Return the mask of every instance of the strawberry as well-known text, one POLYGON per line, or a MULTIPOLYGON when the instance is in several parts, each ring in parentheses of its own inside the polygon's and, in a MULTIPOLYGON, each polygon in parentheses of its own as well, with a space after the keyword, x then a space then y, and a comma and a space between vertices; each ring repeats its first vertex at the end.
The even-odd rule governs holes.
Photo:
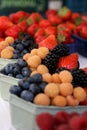
POLYGON ((21 29, 22 31, 26 31, 28 27, 28 25, 26 21, 25 20, 17 24, 21 29))
POLYGON ((19 22, 24 20, 28 18, 30 15, 28 12, 23 11, 19 10, 21 11, 17 11, 16 13, 11 13, 9 16, 10 20, 15 24, 19 23, 19 22))
POLYGON ((48 27, 45 29, 46 36, 47 35, 51 35, 52 34, 56 36, 57 36, 57 28, 52 26, 48 27))
POLYGON ((70 19, 72 14, 72 12, 69 8, 65 7, 62 7, 58 12, 58 14, 64 21, 70 19))
POLYGON ((0 38, 3 37, 3 33, 1 29, 0 32, 0 38))
POLYGON ((53 26, 57 26, 57 25, 62 23, 62 19, 57 15, 53 15, 55 16, 49 16, 49 18, 48 19, 53 26))
POLYGON ((0 42, 5 40, 4 39, 4 38, 0 38, 0 42))
POLYGON ((27 28, 27 32, 28 34, 33 36, 37 31, 39 29, 38 24, 35 23, 33 24, 27 28))
POLYGON ((75 21, 77 18, 81 18, 81 17, 80 13, 74 12, 76 13, 72 13, 71 20, 71 22, 75 23, 75 21))
POLYGON ((77 53, 73 53, 67 56, 62 57, 60 58, 58 63, 57 66, 58 67, 64 67, 71 70, 72 69, 79 67, 78 66, 78 54, 77 53))
POLYGON ((15 39, 18 38, 19 34, 22 30, 18 25, 15 25, 11 27, 6 30, 5 33, 6 36, 11 36, 15 39))
POLYGON ((50 20, 45 19, 43 21, 42 19, 39 23, 39 26, 42 28, 46 28, 52 25, 51 24, 49 21, 50 20))
POLYGON ((40 36, 44 36, 45 34, 45 30, 43 28, 39 28, 35 34, 34 37, 36 38, 40 36))
POLYGON ((35 38, 36 43, 38 44, 46 38, 46 36, 42 35, 43 36, 39 36, 35 38))
POLYGON ((32 13, 27 20, 28 24, 28 25, 32 25, 34 23, 39 23, 43 18, 40 13, 36 12, 37 13, 32 13))
POLYGON ((41 47, 43 46, 49 48, 51 50, 58 44, 57 40, 55 36, 56 35, 49 35, 48 37, 39 43, 38 43, 40 48, 41 47))
POLYGON ((83 68, 83 69, 87 75, 87 67, 83 68))
POLYGON ((13 26, 13 24, 7 16, 0 16, 0 28, 3 32, 4 31, 9 28, 13 26))
POLYGON ((57 14, 57 10, 53 9, 50 9, 45 12, 47 19, 49 16, 53 16, 57 14))
POLYGON ((48 113, 42 113, 38 115, 37 114, 36 120, 38 127, 42 130, 53 130, 54 124, 54 119, 52 115, 48 113))

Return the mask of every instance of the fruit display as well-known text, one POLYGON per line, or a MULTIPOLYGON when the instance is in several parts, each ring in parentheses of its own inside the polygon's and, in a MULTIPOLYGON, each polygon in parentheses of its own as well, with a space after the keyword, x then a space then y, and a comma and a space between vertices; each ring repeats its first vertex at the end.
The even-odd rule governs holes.
POLYGON ((86 115, 87 117, 87 111, 85 111, 81 114, 80 114, 77 112, 73 112, 69 113, 64 111, 59 111, 61 112, 58 112, 54 115, 51 114, 47 112, 41 113, 36 116, 36 122, 38 126, 40 129, 41 130, 45 130, 43 129, 48 130, 81 130, 85 129, 86 130, 87 128, 87 120, 86 115))
POLYGON ((41 47, 37 49, 32 49, 31 52, 24 55, 23 58, 22 63, 25 59, 25 61, 28 67, 31 71, 30 75, 27 75, 26 78, 20 80, 16 86, 14 84, 10 89, 10 93, 14 94, 19 97, 25 100, 33 103, 38 105, 49 106, 49 105, 54 106, 62 106, 60 107, 69 106, 77 106, 81 104, 86 98, 86 92, 84 88, 87 86, 87 73, 84 71, 87 69, 80 69, 78 63, 78 54, 76 53, 69 54, 68 52, 68 48, 63 44, 59 44, 50 51, 49 50, 49 49, 45 47, 41 47), (61 59, 62 57, 62 61, 61 59), (65 63, 65 67, 64 65, 65 63))

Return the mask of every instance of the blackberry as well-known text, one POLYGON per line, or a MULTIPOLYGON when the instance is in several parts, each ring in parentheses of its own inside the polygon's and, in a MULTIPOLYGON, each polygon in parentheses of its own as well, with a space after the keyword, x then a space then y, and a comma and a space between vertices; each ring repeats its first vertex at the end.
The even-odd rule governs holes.
POLYGON ((77 85, 83 87, 87 86, 87 74, 81 69, 75 68, 77 69, 74 69, 71 71, 73 78, 72 84, 73 83, 77 85))
POLYGON ((38 48, 38 45, 35 43, 31 45, 28 49, 28 50, 30 53, 32 49, 37 48, 38 48))
POLYGON ((69 51, 67 47, 68 46, 66 46, 62 44, 58 44, 54 49, 49 52, 49 53, 43 61, 43 64, 47 66, 49 70, 49 71, 51 74, 55 72, 56 70, 57 65, 59 58, 63 56, 68 55, 69 51))
POLYGON ((67 68, 61 67, 59 68, 57 68, 55 72, 58 73, 59 73, 64 70, 68 70, 69 71, 67 68))

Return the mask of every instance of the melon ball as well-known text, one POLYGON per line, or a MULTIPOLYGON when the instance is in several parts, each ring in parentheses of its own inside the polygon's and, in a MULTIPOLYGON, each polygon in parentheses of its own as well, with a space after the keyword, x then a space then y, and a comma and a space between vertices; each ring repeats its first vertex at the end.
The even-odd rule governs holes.
POLYGON ((75 98, 80 102, 84 101, 86 97, 86 93, 84 89, 81 87, 76 87, 75 89, 74 87, 73 94, 74 98, 75 98))
POLYGON ((36 70, 32 72, 31 72, 30 76, 31 76, 38 73, 36 70))
POLYGON ((0 52, 8 46, 10 45, 5 41, 1 41, 3 42, 0 42, 0 52))
POLYGON ((49 72, 48 68, 44 65, 40 64, 42 65, 39 65, 37 68, 37 72, 41 74, 44 74, 49 72))
POLYGON ((31 56, 31 54, 30 53, 26 53, 23 57, 23 60, 27 61, 31 56))
POLYGON ((13 51, 12 51, 9 49, 3 49, 1 52, 1 58, 10 59, 13 57, 13 51))
POLYGON ((46 94, 40 93, 36 95, 34 99, 34 103, 38 105, 49 106, 50 104, 50 99, 46 94))
POLYGON ((52 76, 53 82, 56 83, 61 83, 61 80, 58 73, 54 73, 52 76))
POLYGON ((35 56, 31 56, 28 60, 27 62, 28 66, 30 66, 32 68, 37 68, 39 64, 40 66, 41 62, 41 58, 37 55, 33 55, 35 56))
POLYGON ((5 38, 5 40, 10 46, 10 44, 14 43, 14 38, 10 36, 9 36, 5 38))
POLYGON ((42 75, 43 79, 43 81, 48 82, 48 83, 52 82, 52 77, 50 73, 46 73, 42 75))
POLYGON ((30 54, 33 55, 37 55, 37 50, 39 49, 32 49, 30 54))
POLYGON ((71 95, 70 95, 66 97, 67 101, 67 105, 70 106, 78 106, 79 105, 79 101, 76 99, 71 95))
POLYGON ((44 93, 51 98, 53 98, 59 94, 59 89, 58 85, 57 85, 54 83, 49 83, 49 84, 45 86, 44 93))
POLYGON ((52 105, 56 106, 63 107, 67 105, 67 101, 66 98, 60 95, 57 95, 52 101, 52 105))
POLYGON ((14 51, 14 48, 10 46, 8 46, 4 49, 9 49, 10 51, 14 51))
POLYGON ((71 83, 73 79, 73 78, 72 74, 68 71, 66 70, 64 70, 60 72, 59 75, 60 78, 62 82, 67 82, 71 83))
POLYGON ((38 47, 37 54, 42 58, 40 59, 44 59, 49 52, 49 49, 45 47, 40 47, 39 49, 38 47))
POLYGON ((61 83, 59 87, 60 89, 60 94, 64 96, 67 96, 72 94, 73 92, 73 87, 71 83, 61 83))

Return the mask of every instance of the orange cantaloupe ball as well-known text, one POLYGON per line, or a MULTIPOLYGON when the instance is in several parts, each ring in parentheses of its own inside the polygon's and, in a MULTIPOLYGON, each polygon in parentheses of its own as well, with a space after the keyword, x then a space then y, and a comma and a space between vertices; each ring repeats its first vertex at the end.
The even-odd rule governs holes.
POLYGON ((14 43, 14 38, 10 36, 9 36, 5 38, 5 40, 10 46, 10 44, 14 43))
POLYGON ((79 105, 79 101, 76 99, 71 95, 70 95, 66 97, 67 101, 67 105, 70 106, 78 106, 79 105))
POLYGON ((42 47, 38 48, 37 52, 37 56, 38 55, 42 58, 40 59, 44 59, 47 55, 49 53, 49 49, 45 47, 42 47))
POLYGON ((48 68, 44 65, 42 64, 40 64, 37 68, 37 72, 41 74, 44 74, 49 72, 48 68))
POLYGON ((43 81, 48 82, 48 83, 52 82, 52 77, 50 73, 46 73, 42 75, 43 79, 43 81))
POLYGON ((52 76, 53 82, 56 83, 61 83, 61 80, 58 73, 54 73, 52 76))

